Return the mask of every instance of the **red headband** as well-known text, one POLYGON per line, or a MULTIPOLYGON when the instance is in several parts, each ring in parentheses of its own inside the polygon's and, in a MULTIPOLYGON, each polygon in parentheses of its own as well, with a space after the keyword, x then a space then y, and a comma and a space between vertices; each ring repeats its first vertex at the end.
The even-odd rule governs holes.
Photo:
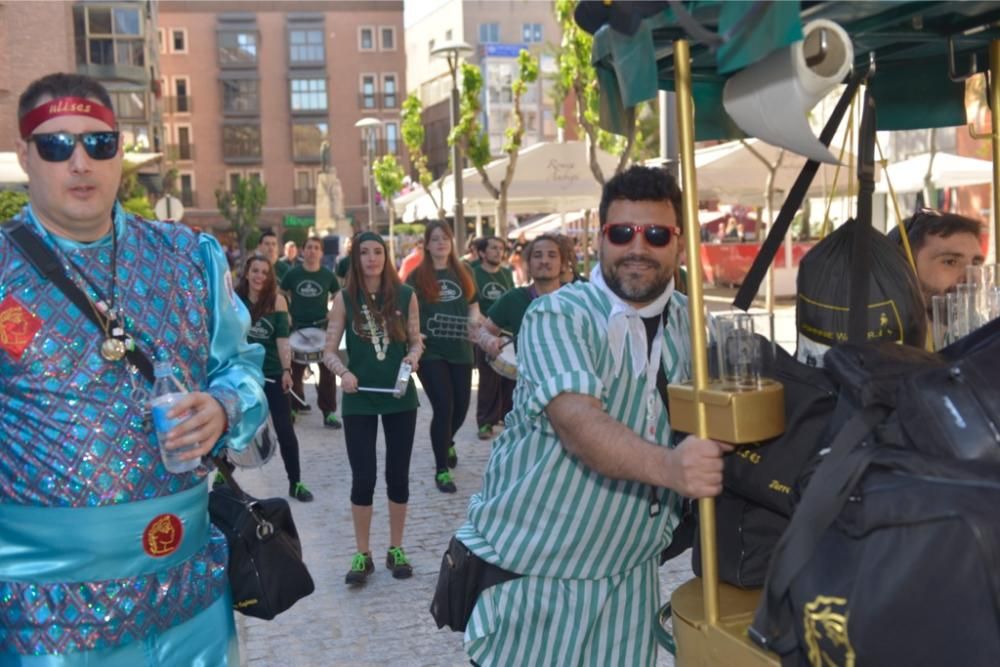
POLYGON ((112 128, 116 128, 116 120, 113 110, 94 100, 76 97, 60 97, 44 103, 27 113, 20 121, 19 127, 22 139, 27 139, 37 127, 51 118, 68 115, 79 115, 92 117, 105 123, 112 128))

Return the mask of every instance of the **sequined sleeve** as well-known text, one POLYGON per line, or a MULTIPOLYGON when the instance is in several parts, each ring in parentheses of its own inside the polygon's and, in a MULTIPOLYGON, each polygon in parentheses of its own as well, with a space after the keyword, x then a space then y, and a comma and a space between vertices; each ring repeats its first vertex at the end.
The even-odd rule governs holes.
POLYGON ((207 392, 217 399, 227 412, 228 428, 212 453, 217 453, 223 447, 241 450, 245 449, 266 417, 267 405, 263 391, 263 376, 262 369, 264 350, 262 346, 246 342, 250 323, 249 313, 233 290, 231 274, 221 247, 213 237, 204 234, 199 236, 199 253, 204 263, 209 287, 209 307, 211 318, 209 329, 210 341, 207 392))

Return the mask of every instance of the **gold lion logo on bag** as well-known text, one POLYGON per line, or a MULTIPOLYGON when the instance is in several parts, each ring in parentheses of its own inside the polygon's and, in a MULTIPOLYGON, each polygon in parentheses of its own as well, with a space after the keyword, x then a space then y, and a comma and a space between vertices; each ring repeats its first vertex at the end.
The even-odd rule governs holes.
POLYGON ((848 636, 848 619, 847 600, 843 598, 824 596, 817 596, 814 600, 805 605, 803 616, 803 631, 807 652, 808 663, 814 667, 854 667, 856 658, 848 636))

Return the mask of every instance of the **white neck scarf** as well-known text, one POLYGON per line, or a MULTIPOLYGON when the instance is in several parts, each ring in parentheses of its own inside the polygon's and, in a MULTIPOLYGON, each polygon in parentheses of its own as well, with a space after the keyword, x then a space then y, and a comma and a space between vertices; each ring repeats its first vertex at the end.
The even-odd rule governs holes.
POLYGON ((632 372, 638 376, 644 372, 648 362, 646 332, 642 319, 661 315, 674 290, 674 283, 672 278, 666 288, 657 299, 638 310, 626 303, 609 288, 604 279, 599 262, 591 272, 590 281, 606 294, 612 305, 608 321, 608 343, 613 358, 616 375, 621 372, 626 341, 628 341, 631 350, 632 372))

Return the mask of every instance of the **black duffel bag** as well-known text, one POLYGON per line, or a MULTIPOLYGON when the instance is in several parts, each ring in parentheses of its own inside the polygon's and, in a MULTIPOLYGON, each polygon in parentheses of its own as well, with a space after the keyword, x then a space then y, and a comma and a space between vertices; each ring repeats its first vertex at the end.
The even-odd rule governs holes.
POLYGON ((209 495, 209 511, 212 523, 226 536, 229 552, 227 573, 232 593, 234 610, 249 616, 270 620, 313 592, 314 583, 302 558, 301 545, 288 503, 282 498, 256 499, 245 493, 233 479, 227 462, 216 459, 220 471, 226 479, 226 483, 215 487, 209 495))

